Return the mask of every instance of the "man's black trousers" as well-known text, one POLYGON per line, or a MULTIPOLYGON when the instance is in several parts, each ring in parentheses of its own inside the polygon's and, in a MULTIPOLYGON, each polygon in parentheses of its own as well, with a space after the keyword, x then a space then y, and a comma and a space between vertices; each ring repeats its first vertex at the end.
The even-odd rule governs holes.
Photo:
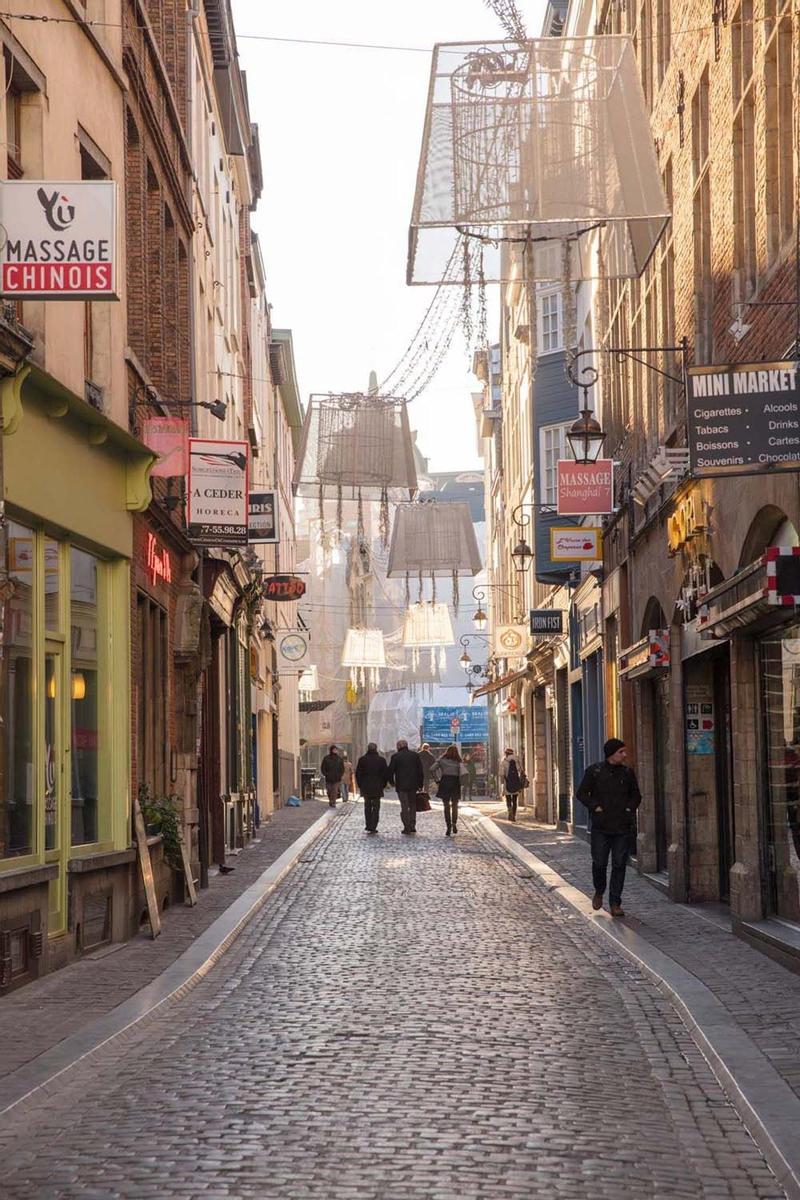
POLYGON ((365 798, 364 799, 365 824, 366 830, 374 832, 377 828, 379 820, 381 803, 380 798, 372 799, 365 798))
POLYGON ((612 865, 609 892, 609 905, 620 905, 629 853, 631 836, 629 832, 609 834, 592 828, 591 835, 591 849, 594 890, 602 895, 606 890, 608 860, 610 855, 612 865))

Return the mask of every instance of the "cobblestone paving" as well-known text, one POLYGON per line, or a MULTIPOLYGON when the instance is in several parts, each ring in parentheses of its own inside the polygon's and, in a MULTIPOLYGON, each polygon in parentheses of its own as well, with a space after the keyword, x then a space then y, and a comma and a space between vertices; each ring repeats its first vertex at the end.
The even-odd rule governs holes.
MULTIPOLYGON (((713 909, 705 913, 702 905, 689 908, 677 905, 629 866, 626 880, 624 902, 628 925, 703 981, 719 999, 799 1097, 800 1084, 800 977, 756 950, 731 933, 727 918, 718 919, 713 909)), ((592 893, 589 849, 586 841, 531 822, 523 814, 515 825, 502 818, 497 824, 587 895, 592 893)), ((502 811, 491 804, 484 811, 502 811)))
POLYGON ((322 814, 328 810, 327 803, 307 801, 299 808, 285 808, 276 812, 259 828, 258 840, 228 862, 236 869, 230 874, 212 876, 209 888, 199 892, 199 904, 193 908, 177 905, 163 914, 162 934, 154 942, 147 931, 130 941, 88 956, 7 996, 0 1003, 0 1077, 10 1073, 82 1028, 86 1021, 108 1012, 161 973, 322 814))
POLYGON ((417 838, 400 837, 397 807, 385 803, 379 837, 365 837, 360 809, 344 814, 312 848, 215 969, 182 1000, 73 1070, 34 1103, 14 1112, 0 1132, 3 1199, 233 1197, 239 1200, 477 1200, 518 1197, 586 1200, 776 1198, 784 1195, 674 1012, 657 990, 545 888, 463 820, 458 839, 444 839, 441 812, 420 817, 417 838))

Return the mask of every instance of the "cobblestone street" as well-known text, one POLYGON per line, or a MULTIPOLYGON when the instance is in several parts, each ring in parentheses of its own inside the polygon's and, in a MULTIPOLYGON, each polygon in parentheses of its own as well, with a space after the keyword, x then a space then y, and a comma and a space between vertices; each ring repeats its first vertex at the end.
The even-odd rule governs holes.
POLYGON ((311 848, 217 966, 189 994, 115 1040, 6 1117, 0 1135, 5 1199, 203 1197, 410 1200, 511 1197, 628 1198, 777 1198, 784 1194, 677 1015, 656 987, 525 870, 495 847, 468 817, 454 840, 445 839, 440 811, 420 817, 417 838, 400 837, 397 805, 385 803, 378 837, 365 837, 360 806, 347 810, 311 848))

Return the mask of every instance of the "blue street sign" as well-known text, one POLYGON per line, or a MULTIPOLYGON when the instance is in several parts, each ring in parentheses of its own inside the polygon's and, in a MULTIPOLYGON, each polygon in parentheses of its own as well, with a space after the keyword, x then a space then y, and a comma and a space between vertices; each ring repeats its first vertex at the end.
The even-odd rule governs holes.
POLYGON ((433 744, 470 743, 488 742, 488 708, 484 706, 446 707, 431 707, 423 706, 422 740, 433 744))

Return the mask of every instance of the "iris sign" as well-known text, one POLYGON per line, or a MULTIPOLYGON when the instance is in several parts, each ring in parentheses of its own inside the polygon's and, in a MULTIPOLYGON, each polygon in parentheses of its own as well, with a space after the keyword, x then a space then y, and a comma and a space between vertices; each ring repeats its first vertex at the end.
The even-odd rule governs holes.
POLYGON ((16 180, 0 182, 0 221, 4 236, 0 252, 0 291, 4 296, 57 299, 116 299, 116 256, 117 188, 112 180, 72 181, 40 181, 16 180))

